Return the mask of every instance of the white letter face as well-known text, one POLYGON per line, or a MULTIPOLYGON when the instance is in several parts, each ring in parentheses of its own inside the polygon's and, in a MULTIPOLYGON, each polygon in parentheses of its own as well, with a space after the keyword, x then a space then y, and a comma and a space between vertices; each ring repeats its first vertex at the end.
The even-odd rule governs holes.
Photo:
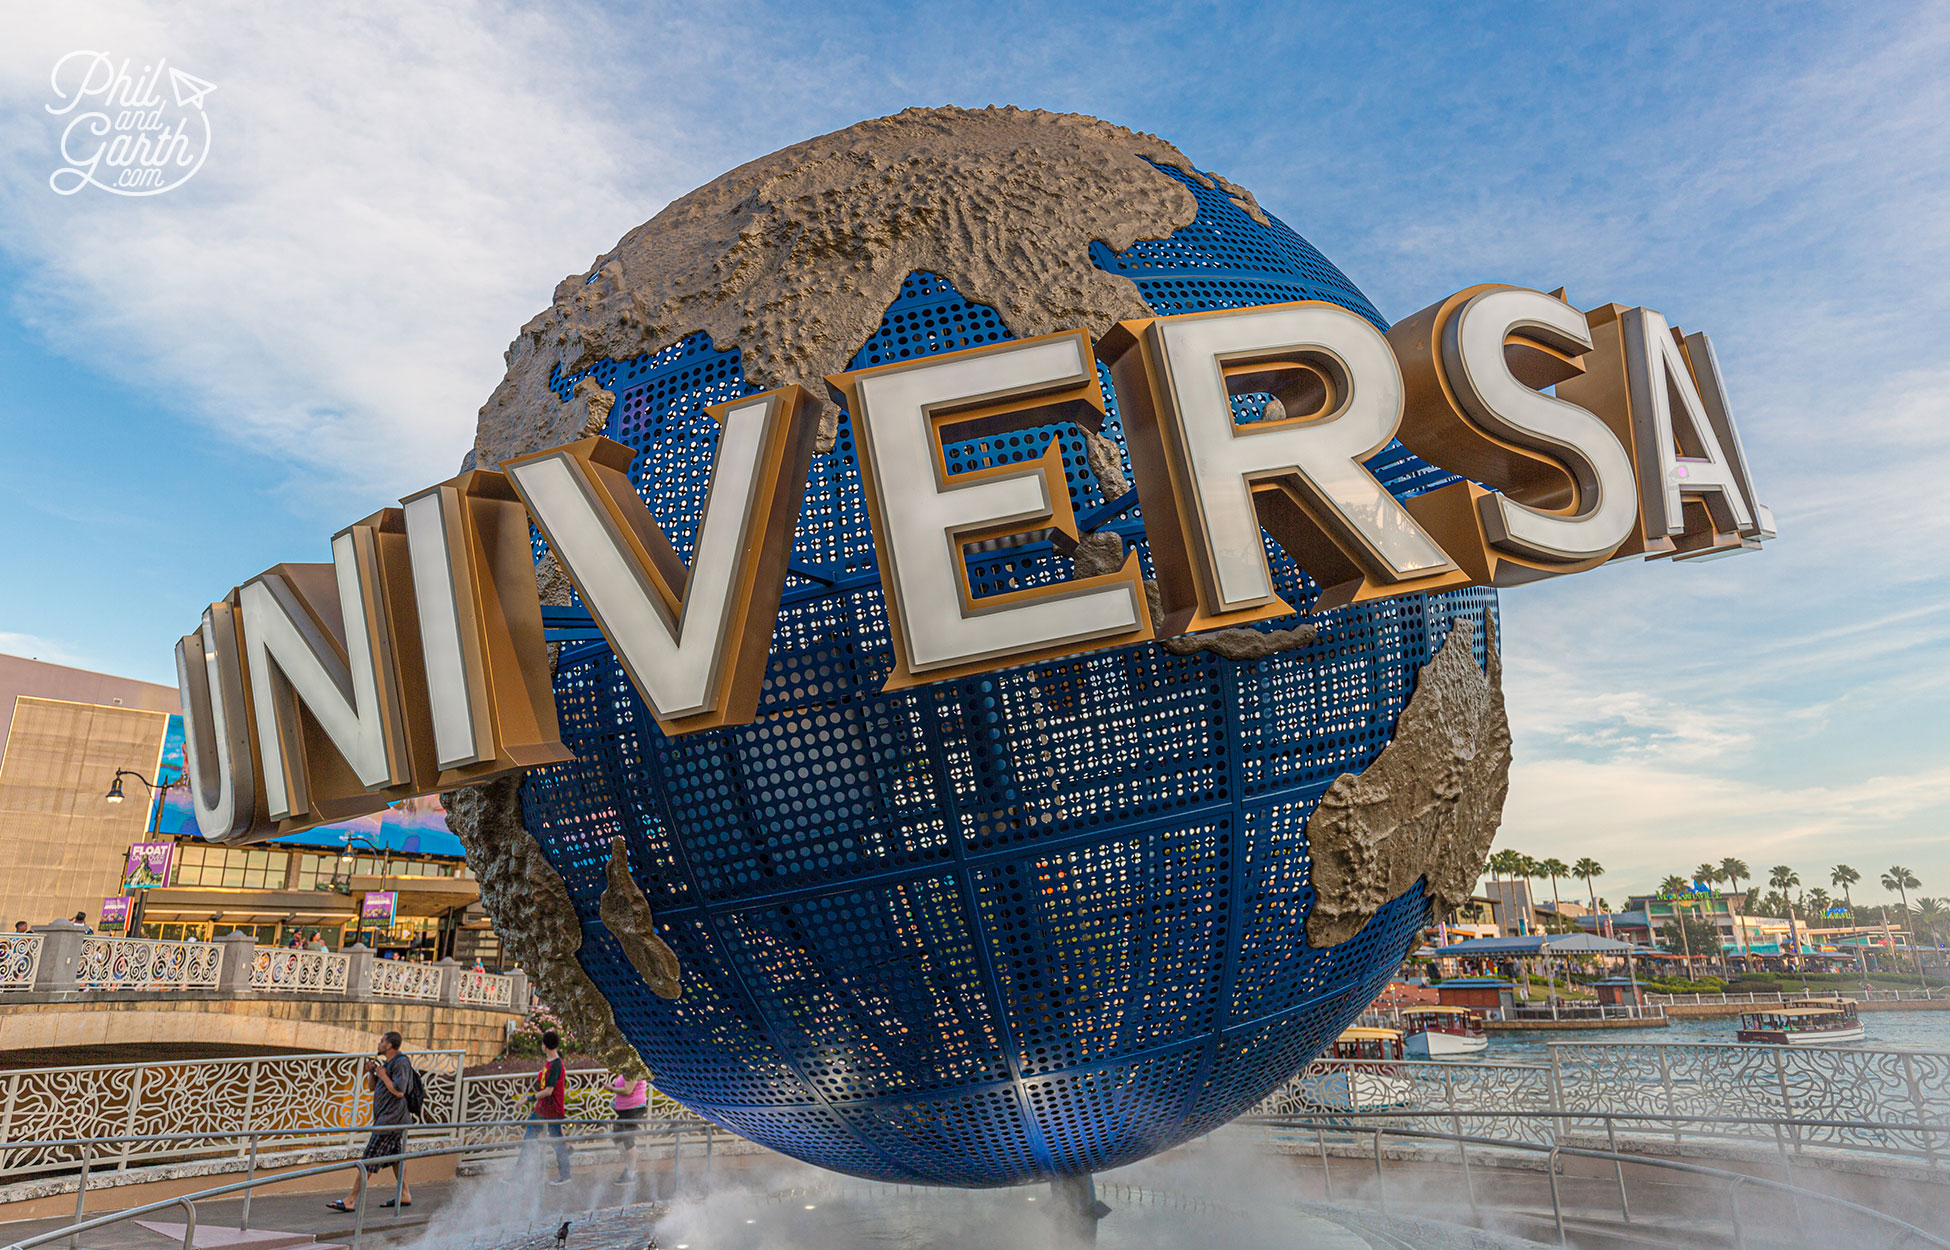
POLYGON ((1507 288, 1485 292, 1469 299, 1444 328, 1442 352, 1445 375, 1463 410, 1485 431, 1525 448, 1548 451, 1568 469, 1577 487, 1577 512, 1567 516, 1533 507, 1498 493, 1480 499, 1486 536, 1495 545, 1514 554, 1538 559, 1573 562, 1609 555, 1628 539, 1637 521, 1637 486, 1628 452, 1605 423, 1588 410, 1532 389, 1510 373, 1504 348, 1510 334, 1531 338, 1573 356, 1592 349, 1586 317, 1563 301, 1533 290, 1507 288))
POLYGON ((1399 367, 1386 340, 1364 319, 1341 308, 1309 305, 1226 315, 1162 319, 1151 326, 1180 433, 1174 451, 1184 465, 1219 610, 1233 611, 1271 602, 1275 596, 1251 491, 1258 480, 1297 478, 1320 521, 1358 553, 1380 581, 1397 582, 1454 569, 1454 563, 1361 463, 1390 443, 1402 418, 1403 388, 1399 367), (1339 403, 1317 418, 1234 423, 1225 366, 1298 360, 1318 361, 1332 377, 1339 403))
POLYGON ((1640 486, 1645 532, 1655 536, 1678 536, 1685 532, 1682 498, 1689 495, 1704 501, 1721 533, 1755 533, 1754 516, 1665 317, 1654 310, 1639 308, 1627 311, 1622 318, 1626 366, 1640 462, 1640 486))
POLYGON ((268 810, 273 821, 302 816, 313 809, 297 705, 301 701, 361 784, 370 790, 406 781, 391 674, 388 639, 373 636, 365 605, 380 602, 374 567, 356 551, 355 527, 334 537, 332 544, 339 612, 344 633, 343 653, 283 575, 271 571, 243 585, 239 594, 268 810))
MULTIPOLYGON (((717 455, 687 578, 680 567, 666 579, 677 584, 660 590, 653 560, 634 549, 630 522, 600 496, 585 465, 563 449, 507 464, 505 470, 660 722, 707 713, 719 707, 743 584, 753 575, 753 544, 767 540, 765 513, 771 485, 764 479, 768 449, 784 437, 772 427, 793 421, 793 400, 775 392, 724 407, 717 455), (679 604, 668 603, 672 589, 682 596, 679 604)), ((618 470, 618 493, 629 488, 618 470)))
POLYGON ((175 650, 185 732, 185 775, 199 832, 208 840, 221 841, 243 836, 251 830, 256 817, 256 756, 250 737, 250 721, 236 641, 234 610, 229 603, 217 603, 205 611, 199 631, 180 639, 175 650))
POLYGON ((496 751, 482 662, 468 645, 473 623, 462 615, 471 614, 473 587, 464 584, 471 576, 465 548, 466 536, 460 512, 465 505, 459 490, 449 484, 406 499, 403 506, 437 758, 441 769, 455 768, 491 759, 496 751))
POLYGON ((1088 578, 1068 590, 1059 585, 981 599, 969 596, 962 548, 971 540, 1069 519, 1069 496, 1055 497, 1045 461, 949 475, 940 455, 939 414, 1073 390, 1095 383, 1095 366, 1081 334, 1061 334, 950 357, 938 362, 858 375, 852 416, 861 439, 882 541, 882 578, 902 637, 908 672, 922 674, 1061 648, 1083 649, 1094 641, 1130 635, 1148 620, 1133 578, 1088 578))

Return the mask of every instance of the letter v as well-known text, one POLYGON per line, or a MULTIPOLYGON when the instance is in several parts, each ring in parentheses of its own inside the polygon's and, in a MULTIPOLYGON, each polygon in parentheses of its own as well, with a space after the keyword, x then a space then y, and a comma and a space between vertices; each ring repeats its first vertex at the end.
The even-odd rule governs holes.
POLYGON ((817 408, 801 387, 788 387, 706 408, 722 429, 690 568, 686 569, 626 475, 635 452, 600 436, 505 462, 501 465, 664 732, 671 735, 749 722, 754 718, 807 477, 817 408))

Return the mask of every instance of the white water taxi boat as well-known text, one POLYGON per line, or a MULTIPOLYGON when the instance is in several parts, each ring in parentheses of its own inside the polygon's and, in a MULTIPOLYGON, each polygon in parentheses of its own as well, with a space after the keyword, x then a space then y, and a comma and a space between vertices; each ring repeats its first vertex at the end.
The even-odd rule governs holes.
POLYGON ((1741 1042, 1792 1045, 1824 1045, 1865 1040, 1866 1031, 1857 1014, 1857 1005, 1853 1000, 1838 998, 1808 998, 1788 1001, 1778 1008, 1744 1014, 1736 1038, 1741 1042))
POLYGON ((1488 1039, 1480 1015, 1468 1008, 1457 1006, 1421 1006, 1402 1009, 1401 1014, 1407 1055, 1418 1058, 1435 1058, 1478 1053, 1487 1049, 1488 1039))

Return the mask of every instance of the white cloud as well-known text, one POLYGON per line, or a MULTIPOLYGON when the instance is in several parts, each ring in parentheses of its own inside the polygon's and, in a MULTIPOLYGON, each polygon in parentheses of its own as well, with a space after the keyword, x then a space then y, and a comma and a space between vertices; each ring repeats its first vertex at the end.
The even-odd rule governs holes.
POLYGON ((180 6, 104 5, 16 8, 0 63, 0 149, 18 177, 5 184, 0 241, 28 273, 14 310, 62 350, 113 368, 208 424, 214 436, 276 453, 301 474, 365 483, 375 501, 451 472, 471 440, 476 411, 501 374, 500 353, 521 324, 547 304, 554 286, 654 210, 666 194, 654 102, 633 91, 628 115, 605 89, 601 16, 566 8, 543 15, 496 3, 368 8, 330 4, 270 10, 244 3, 180 6), (218 85, 207 102, 214 137, 208 162, 189 184, 153 199, 53 195, 46 185, 58 120, 44 114, 53 60, 78 47, 169 61, 218 85))

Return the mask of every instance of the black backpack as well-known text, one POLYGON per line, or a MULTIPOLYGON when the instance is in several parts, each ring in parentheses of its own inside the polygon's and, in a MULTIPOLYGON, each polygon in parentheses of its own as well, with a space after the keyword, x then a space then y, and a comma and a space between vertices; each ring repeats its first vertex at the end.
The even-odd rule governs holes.
POLYGON ((421 1114, 425 1104, 426 1096, 425 1085, 416 1068, 412 1067, 409 1060, 406 1086, 403 1092, 403 1099, 408 1112, 417 1119, 421 1114))

